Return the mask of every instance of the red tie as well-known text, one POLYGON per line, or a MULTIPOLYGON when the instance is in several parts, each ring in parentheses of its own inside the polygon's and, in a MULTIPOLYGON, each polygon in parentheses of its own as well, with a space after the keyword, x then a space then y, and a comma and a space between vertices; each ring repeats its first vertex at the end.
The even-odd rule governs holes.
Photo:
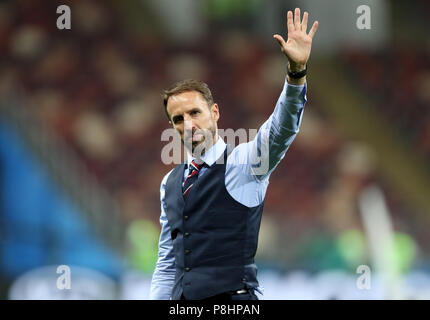
POLYGON ((201 165, 199 165, 193 160, 190 165, 189 167, 189 171, 188 175, 183 184, 183 188, 182 189, 184 198, 188 195, 191 188, 196 180, 197 180, 199 171, 201 167, 201 165))

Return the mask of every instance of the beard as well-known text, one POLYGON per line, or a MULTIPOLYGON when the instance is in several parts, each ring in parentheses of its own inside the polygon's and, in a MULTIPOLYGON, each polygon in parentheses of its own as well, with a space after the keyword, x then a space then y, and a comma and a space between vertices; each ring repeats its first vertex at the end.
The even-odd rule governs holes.
POLYGON ((182 141, 185 147, 191 152, 193 156, 198 158, 201 156, 214 144, 216 132, 216 126, 214 121, 209 128, 193 130, 192 132, 185 133, 182 141), (195 140, 193 139, 198 138, 195 140))

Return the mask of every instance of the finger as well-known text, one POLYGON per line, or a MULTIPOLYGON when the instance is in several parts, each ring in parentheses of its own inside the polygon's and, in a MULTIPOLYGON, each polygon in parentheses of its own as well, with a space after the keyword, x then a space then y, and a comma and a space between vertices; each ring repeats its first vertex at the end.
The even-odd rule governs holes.
POLYGON ((318 21, 315 21, 309 33, 309 35, 312 39, 314 35, 317 30, 318 26, 318 21))
POLYGON ((306 33, 308 20, 308 12, 305 11, 303 17, 303 18, 301 26, 301 30, 306 33))
POLYGON ((295 9, 295 13, 294 24, 295 30, 300 30, 300 9, 298 8, 295 9))
POLYGON ((293 32, 294 30, 293 18, 293 14, 292 11, 288 11, 287 16, 287 25, 288 33, 293 32))
POLYGON ((276 39, 281 47, 282 48, 284 46, 285 42, 283 38, 283 37, 278 34, 275 34, 273 37, 276 39))

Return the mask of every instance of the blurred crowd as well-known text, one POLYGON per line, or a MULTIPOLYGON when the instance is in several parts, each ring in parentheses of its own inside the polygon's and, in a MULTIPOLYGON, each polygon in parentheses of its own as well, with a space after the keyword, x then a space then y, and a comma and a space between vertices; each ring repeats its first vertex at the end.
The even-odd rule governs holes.
MULTIPOLYGON (((207 82, 221 110, 220 128, 257 128, 270 116, 283 86, 286 62, 275 43, 270 46, 258 39, 241 32, 215 33, 195 43, 168 42, 156 28, 145 27, 137 32, 127 24, 127 18, 112 2, 72 1, 72 30, 57 30, 56 2, 47 2, 43 7, 36 1, 0 2, 0 98, 17 94, 34 115, 77 152, 84 163, 118 201, 125 220, 146 218, 158 223, 160 213, 159 190, 161 179, 172 167, 163 164, 159 155, 164 144, 160 139, 162 131, 169 127, 161 99, 162 90, 181 78, 196 78, 207 82)), ((382 185, 396 225, 401 227, 410 209, 398 200, 395 193, 378 178, 372 152, 365 146, 345 139, 330 123, 314 98, 310 87, 301 130, 286 156, 272 175, 266 199, 259 254, 262 259, 281 259, 296 255, 303 234, 323 237, 323 232, 336 234, 342 231, 362 228, 356 200, 364 188, 372 183, 382 185), (275 248, 285 247, 285 243, 295 243, 283 253, 275 248)), ((370 62, 372 72, 361 75, 358 82, 388 102, 381 105, 392 119, 401 121, 400 128, 411 134, 411 138, 430 158, 430 122, 425 116, 428 112, 430 74, 421 72, 430 62, 411 53, 394 52, 391 61, 371 59, 363 53, 348 56, 355 71, 368 70, 370 62), (404 81, 412 75, 421 81, 404 81), (412 102, 419 107, 411 109, 412 102)))
POLYGON ((377 102, 379 107, 390 123, 395 126, 412 146, 430 161, 430 58, 427 49, 411 46, 399 46, 388 49, 372 52, 354 49, 346 50, 341 56, 356 84, 365 90, 377 102))

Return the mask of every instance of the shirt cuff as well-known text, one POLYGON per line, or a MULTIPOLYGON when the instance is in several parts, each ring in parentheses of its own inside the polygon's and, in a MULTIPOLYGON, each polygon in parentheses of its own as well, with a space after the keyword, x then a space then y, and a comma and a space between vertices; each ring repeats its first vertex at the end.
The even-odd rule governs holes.
POLYGON ((150 293, 149 300, 171 300, 172 287, 160 285, 156 285, 152 287, 150 293))
POLYGON ((287 78, 285 81, 286 86, 289 86, 298 88, 302 88, 306 85, 306 81, 305 84, 299 85, 297 85, 288 83, 288 82, 287 78))
POLYGON ((303 107, 307 100, 306 91, 307 93, 307 83, 306 83, 302 85, 297 85, 289 84, 286 80, 285 83, 285 88, 284 86, 285 94, 285 98, 287 102, 294 102, 292 103, 297 105, 295 106, 299 108, 303 107))

